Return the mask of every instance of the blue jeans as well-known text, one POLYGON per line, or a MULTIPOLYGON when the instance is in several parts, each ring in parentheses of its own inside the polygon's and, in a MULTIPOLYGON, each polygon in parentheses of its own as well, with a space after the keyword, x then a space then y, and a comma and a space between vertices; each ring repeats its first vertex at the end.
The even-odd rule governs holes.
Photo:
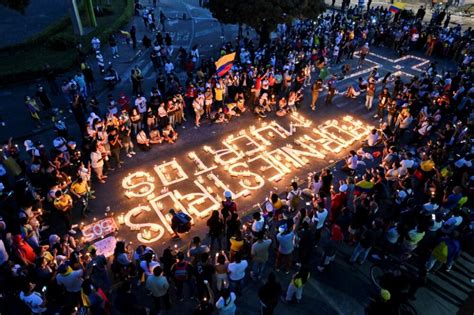
POLYGON ((360 255, 362 257, 360 261, 361 264, 363 264, 367 258, 368 255, 371 249, 371 247, 365 248, 361 246, 360 241, 354 249, 350 260, 351 264, 352 263, 356 262, 360 255))
POLYGON ((230 290, 234 292, 238 295, 241 295, 242 288, 244 284, 244 278, 243 278, 239 280, 233 280, 229 279, 229 282, 230 290))
POLYGON ((265 267, 266 262, 262 262, 254 261, 252 267, 252 274, 254 278, 260 278, 262 274, 263 275, 265 267))

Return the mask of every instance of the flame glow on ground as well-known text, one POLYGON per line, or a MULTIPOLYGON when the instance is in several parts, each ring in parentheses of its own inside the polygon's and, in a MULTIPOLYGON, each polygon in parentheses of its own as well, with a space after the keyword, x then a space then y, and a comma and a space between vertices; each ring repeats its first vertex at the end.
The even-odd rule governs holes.
POLYGON ((373 128, 350 116, 346 116, 340 119, 329 120, 318 126, 313 126, 311 121, 295 113, 290 115, 290 127, 285 127, 274 121, 261 123, 225 137, 221 142, 202 146, 200 150, 189 151, 185 156, 176 157, 154 165, 151 170, 142 170, 129 174, 121 180, 125 197, 137 201, 137 206, 115 217, 120 226, 137 232, 136 236, 139 242, 148 244, 156 242, 164 236, 165 232, 172 233, 168 211, 171 208, 185 212, 193 218, 193 222, 208 217, 213 210, 220 210, 223 191, 230 191, 234 199, 247 198, 253 194, 263 194, 262 189, 267 183, 278 182, 284 179, 290 182, 293 172, 317 160, 324 160, 328 153, 338 154, 356 142, 365 138, 373 128))

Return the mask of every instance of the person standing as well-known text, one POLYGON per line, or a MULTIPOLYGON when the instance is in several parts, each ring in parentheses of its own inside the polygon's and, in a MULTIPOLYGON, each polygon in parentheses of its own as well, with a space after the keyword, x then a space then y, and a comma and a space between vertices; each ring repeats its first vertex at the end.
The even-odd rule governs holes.
POLYGON ((317 79, 313 84, 311 88, 311 96, 312 94, 311 103, 311 109, 314 110, 316 109, 316 104, 319 97, 320 90, 322 87, 322 83, 323 83, 321 79, 317 79))
POLYGON ((231 289, 236 292, 237 295, 241 295, 243 284, 244 284, 245 272, 248 266, 247 260, 242 260, 242 256, 240 252, 236 252, 234 256, 234 261, 228 265, 228 269, 230 284, 231 289))
POLYGON ((367 43, 365 43, 363 47, 360 49, 359 56, 359 60, 358 64, 357 69, 359 69, 363 66, 365 59, 369 53, 369 44, 367 43))
POLYGON ((97 178, 100 183, 105 183, 105 179, 108 177, 103 174, 104 161, 98 142, 93 145, 94 150, 90 153, 91 166, 95 173, 97 178))
POLYGON ((210 244, 210 248, 212 251, 214 243, 216 241, 217 241, 218 249, 219 252, 222 248, 222 238, 224 231, 224 223, 222 219, 220 218, 218 210, 214 210, 211 215, 210 219, 207 221, 207 225, 209 228, 210 244))
POLYGON ((169 309, 171 306, 169 297, 168 293, 169 285, 167 278, 163 274, 161 266, 155 266, 153 269, 153 275, 149 276, 146 281, 146 289, 151 293, 153 300, 153 308, 154 314, 160 314, 162 308, 169 309))
POLYGON ((336 84, 335 86, 336 81, 336 77, 334 74, 331 79, 328 82, 328 92, 326 97, 325 104, 327 106, 332 105, 332 100, 335 95, 336 91, 336 84))
POLYGON ((259 234, 257 237, 257 241, 252 245, 251 250, 252 261, 253 265, 252 266, 252 270, 250 274, 252 279, 255 280, 260 279, 264 272, 265 266, 268 260, 269 248, 272 243, 272 239, 264 239, 264 234, 259 234))
POLYGON ((328 215, 328 210, 324 207, 324 203, 321 199, 321 201, 317 201, 316 206, 316 210, 317 210, 313 218, 313 221, 315 225, 315 245, 317 246, 321 238, 321 233, 328 215))
POLYGON ((368 86, 367 87, 365 107, 369 111, 371 110, 376 89, 375 80, 372 76, 369 80, 368 86))
POLYGON ((117 42, 116 38, 114 34, 111 34, 109 37, 109 44, 111 48, 112 55, 114 59, 119 57, 118 52, 117 42))
POLYGON ((280 296, 282 292, 282 287, 280 283, 276 279, 275 273, 271 272, 268 276, 267 280, 265 284, 259 288, 258 295, 260 300, 262 315, 272 315, 278 303, 280 296))
POLYGON ((194 297, 194 286, 192 282, 192 275, 193 271, 192 267, 188 262, 184 260, 184 253, 180 252, 177 255, 177 261, 171 268, 171 273, 173 277, 176 288, 176 294, 179 301, 182 302, 184 299, 183 294, 184 284, 187 283, 189 287, 190 297, 194 297))
POLYGON ((304 286, 309 279, 310 275, 308 271, 304 268, 301 268, 298 272, 294 274, 290 283, 287 289, 286 296, 284 300, 286 303, 291 302, 295 297, 296 299, 296 303, 300 303, 301 299, 302 299, 303 289, 304 286))
POLYGON ((69 194, 65 193, 58 189, 55 193, 55 198, 53 203, 55 208, 60 216, 62 220, 65 224, 65 226, 69 234, 73 235, 77 233, 72 229, 71 219, 72 215, 73 202, 72 198, 69 194))
POLYGON ((292 226, 281 226, 282 231, 277 234, 277 239, 279 243, 275 265, 276 271, 279 272, 282 265, 284 266, 287 274, 290 272, 292 261, 292 255, 294 250, 295 234, 292 226))
POLYGON ((134 25, 133 24, 130 30, 130 37, 132 42, 132 46, 134 50, 137 48, 137 44, 136 31, 136 26, 134 25))

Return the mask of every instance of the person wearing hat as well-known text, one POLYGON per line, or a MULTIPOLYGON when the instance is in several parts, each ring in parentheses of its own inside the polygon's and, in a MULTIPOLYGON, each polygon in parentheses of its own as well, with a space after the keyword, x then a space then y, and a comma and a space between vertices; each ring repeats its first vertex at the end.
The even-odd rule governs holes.
POLYGON ((236 213, 237 211, 237 204, 233 201, 232 197, 232 193, 230 191, 226 191, 224 192, 224 196, 225 200, 222 203, 221 213, 225 222, 230 217, 232 213, 236 213))

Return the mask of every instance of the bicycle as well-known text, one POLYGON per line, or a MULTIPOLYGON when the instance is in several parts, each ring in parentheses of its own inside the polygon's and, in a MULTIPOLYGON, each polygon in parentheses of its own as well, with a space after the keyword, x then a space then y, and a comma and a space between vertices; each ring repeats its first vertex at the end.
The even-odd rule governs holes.
MULTIPOLYGON (((381 292, 386 289, 383 284, 384 280, 390 276, 396 277, 401 276, 403 272, 407 272, 407 268, 402 264, 402 261, 389 256, 383 256, 380 261, 374 264, 370 269, 370 277, 372 282, 377 288, 381 292)), ((409 303, 405 297, 401 298, 392 297, 394 298, 390 298, 389 302, 391 302, 386 304, 393 310, 394 314, 403 315, 416 315, 417 313, 416 309, 409 303)), ((373 302, 377 303, 382 301, 373 300, 373 302)), ((381 295, 377 299, 382 300, 381 295)), ((404 296, 401 293, 400 296, 404 296)))

